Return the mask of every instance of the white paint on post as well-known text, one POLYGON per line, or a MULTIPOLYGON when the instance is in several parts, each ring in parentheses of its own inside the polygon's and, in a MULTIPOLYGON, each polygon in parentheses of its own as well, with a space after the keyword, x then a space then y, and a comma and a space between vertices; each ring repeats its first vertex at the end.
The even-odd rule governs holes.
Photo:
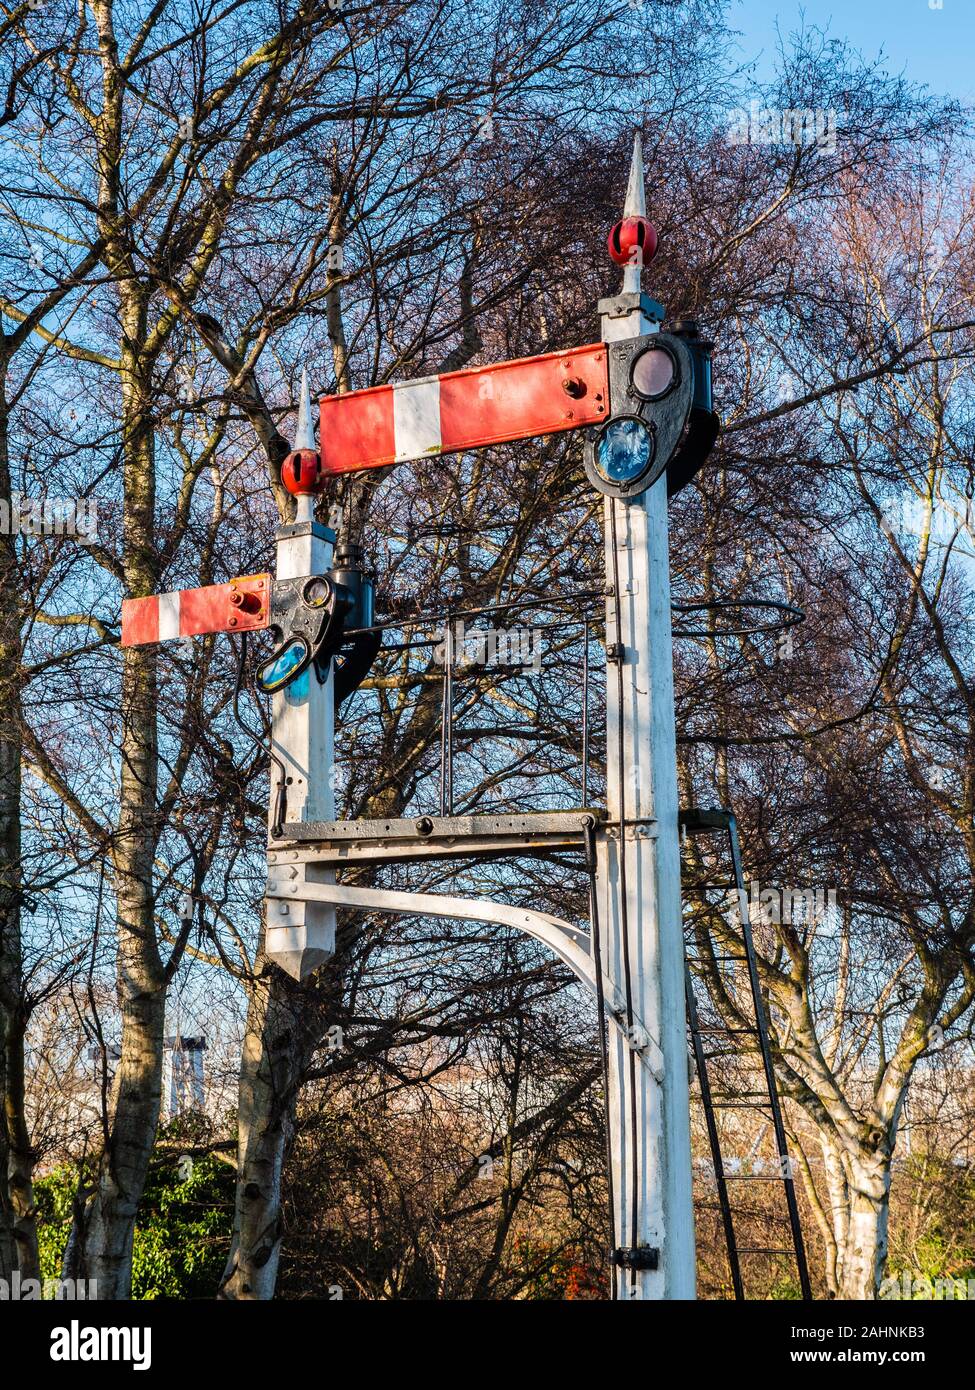
MULTIPOLYGON (((283 764, 287 780, 285 823, 334 819, 334 797, 331 774, 334 763, 334 708, 332 672, 322 684, 312 669, 272 698, 272 751, 283 764)), ((319 902, 295 900, 287 902, 266 898, 266 949, 269 957, 296 980, 306 977, 333 954, 335 941, 335 908, 319 902)), ((307 524, 298 535, 283 529, 277 540, 277 579, 289 579, 324 573, 331 566, 335 534, 321 526, 307 524)), ((333 872, 303 863, 294 865, 294 884, 334 882, 333 872)), ((269 829, 278 806, 278 784, 282 771, 272 757, 269 829)))
POLYGON ((316 445, 309 384, 306 369, 303 368, 300 388, 298 417, 293 448, 297 450, 316 450, 316 445))
MULTIPOLYGON (((610 1123, 618 1247, 651 1246, 661 1252, 657 1271, 616 1270, 620 1299, 691 1299, 696 1297, 681 906, 666 483, 663 476, 649 491, 629 502, 606 498, 604 516, 607 583, 619 575, 619 625, 614 596, 607 600, 607 642, 624 646, 621 705, 617 666, 610 664, 607 674, 607 776, 609 825, 629 822, 622 845, 626 886, 624 908, 619 838, 607 837, 600 848, 598 898, 607 972, 620 994, 625 991, 627 946, 633 1010, 658 1042, 663 1056, 662 1084, 614 1029, 610 1034, 610 1123), (655 820, 655 835, 647 834, 640 821, 655 820)), ((628 316, 603 319, 603 341, 612 342, 655 331, 657 326, 636 305, 628 316)), ((642 162, 637 138, 625 214, 644 212, 642 162)))
MULTIPOLYGON (((637 132, 634 137, 634 144, 624 209, 624 216, 646 216, 645 180, 642 151, 642 137, 637 132)), ((642 274, 642 260, 633 265, 624 267, 623 293, 639 293, 641 288, 642 274)), ((622 333, 616 337, 637 336, 631 333, 622 333)))

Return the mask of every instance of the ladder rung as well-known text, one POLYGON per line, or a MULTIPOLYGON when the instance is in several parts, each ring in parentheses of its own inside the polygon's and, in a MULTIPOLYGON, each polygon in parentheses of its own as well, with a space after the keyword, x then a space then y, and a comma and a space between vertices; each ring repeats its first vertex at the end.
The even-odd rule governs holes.
POLYGON ((699 965, 713 963, 738 962, 747 962, 748 958, 747 955, 721 955, 719 956, 697 957, 688 957, 688 961, 690 965, 699 965))
MULTIPOLYGON (((717 1093, 717 1099, 728 1100, 743 1101, 751 1098, 760 1097, 764 1097, 766 1101, 770 1098, 768 1091, 732 1091, 734 1092, 717 1093)), ((711 1097, 714 1098, 714 1092, 711 1097)))
POLYGON ((679 812, 679 825, 690 833, 710 833, 716 831, 724 831, 730 835, 734 816, 729 809, 720 807, 689 807, 679 812))
POLYGON ((743 1033, 757 1034, 759 1030, 755 1027, 749 1027, 729 1028, 724 1026, 714 1025, 699 1026, 696 1030, 699 1034, 708 1033, 738 1034, 743 1033))
POLYGON ((766 1101, 761 1105, 745 1101, 713 1101, 713 1108, 746 1108, 760 1110, 767 1107, 770 1108, 770 1102, 766 1101))
POLYGON ((777 1182, 784 1182, 787 1180, 780 1175, 769 1175, 735 1174, 725 1172, 724 1176, 727 1181, 777 1182))

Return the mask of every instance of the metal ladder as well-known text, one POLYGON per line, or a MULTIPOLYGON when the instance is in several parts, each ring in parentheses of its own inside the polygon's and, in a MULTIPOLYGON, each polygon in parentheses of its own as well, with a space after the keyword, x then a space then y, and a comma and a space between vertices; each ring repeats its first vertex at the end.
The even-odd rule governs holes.
MULTIPOLYGON (((732 1029, 721 1024, 701 1026, 694 988, 694 979, 685 936, 685 972, 688 1027, 695 1060, 735 1300, 745 1299, 740 1257, 752 1255, 786 1255, 795 1261, 803 1301, 812 1297, 796 1196, 769 1040, 768 1025, 748 912, 741 912, 741 936, 744 954, 712 957, 716 963, 745 963, 754 1024, 732 1029), (790 1247, 740 1246, 736 1237, 734 1212, 729 1195, 730 1181, 782 1181, 791 1235, 790 1247), (749 1174, 729 1174, 725 1167, 716 1112, 723 1109, 753 1109, 766 1112, 771 1121, 780 1172, 772 1178, 749 1174), (714 1058, 745 1055, 750 1050, 707 1052, 704 1037, 739 1038, 742 1034, 756 1039, 765 1086, 760 1090, 714 1092, 707 1063, 714 1058)), ((738 891, 738 903, 746 901, 736 820, 731 810, 691 808, 680 814, 681 833, 692 836, 723 833, 727 836, 734 880, 730 886, 738 891)), ((708 884, 701 887, 720 888, 721 884, 708 884)), ((739 997, 735 1004, 748 1003, 739 997)))

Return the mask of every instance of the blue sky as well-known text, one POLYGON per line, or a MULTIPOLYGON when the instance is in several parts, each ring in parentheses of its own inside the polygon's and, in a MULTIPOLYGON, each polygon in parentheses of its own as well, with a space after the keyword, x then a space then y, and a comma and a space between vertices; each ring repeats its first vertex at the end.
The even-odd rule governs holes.
POLYGON ((742 32, 743 57, 752 58, 766 50, 759 70, 764 73, 771 67, 776 45, 776 19, 784 35, 798 28, 803 13, 808 26, 829 27, 830 36, 846 39, 868 57, 876 57, 883 48, 891 70, 928 85, 936 92, 975 102, 975 0, 943 0, 941 9, 932 8, 928 0, 839 0, 732 0, 729 17, 732 27, 742 32))

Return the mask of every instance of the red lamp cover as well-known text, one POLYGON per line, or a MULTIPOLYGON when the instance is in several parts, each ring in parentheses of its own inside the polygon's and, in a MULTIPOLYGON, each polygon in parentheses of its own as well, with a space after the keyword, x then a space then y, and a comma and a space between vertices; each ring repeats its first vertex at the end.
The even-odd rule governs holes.
POLYGON ((320 488, 322 477, 320 457, 316 450, 303 449, 290 452, 282 463, 281 476, 285 487, 293 496, 315 494, 320 488))
POLYGON ((623 219, 611 229, 607 241, 610 257, 616 263, 622 265, 645 265, 655 256, 658 244, 658 239, 656 230, 646 217, 632 216, 623 219))

